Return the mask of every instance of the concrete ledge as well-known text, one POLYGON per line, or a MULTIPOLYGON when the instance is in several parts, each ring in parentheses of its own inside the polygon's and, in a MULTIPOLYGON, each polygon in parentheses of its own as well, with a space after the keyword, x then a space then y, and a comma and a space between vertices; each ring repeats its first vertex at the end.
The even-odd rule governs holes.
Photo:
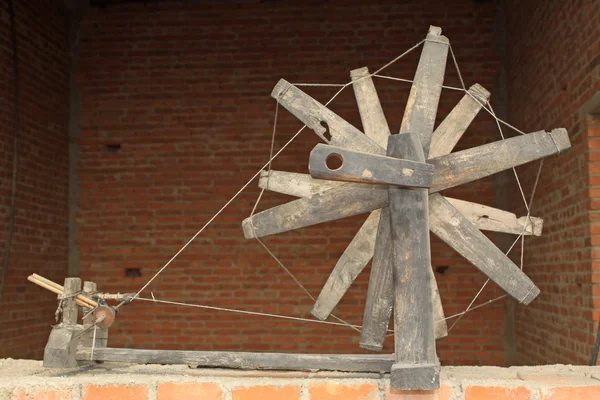
POLYGON ((557 365, 550 366, 501 368, 495 367, 442 367, 440 376, 441 386, 440 390, 412 392, 404 391, 393 392, 389 389, 389 374, 324 372, 282 372, 246 370, 201 369, 184 366, 133 365, 121 364, 91 364, 71 369, 44 369, 40 361, 0 359, 0 399, 19 399, 93 400, 106 399, 159 400, 213 399, 218 400, 268 400, 272 399, 309 400, 359 399, 378 400, 424 399, 439 400, 474 400, 493 399, 542 400, 573 399, 577 400, 600 399, 600 367, 557 365))

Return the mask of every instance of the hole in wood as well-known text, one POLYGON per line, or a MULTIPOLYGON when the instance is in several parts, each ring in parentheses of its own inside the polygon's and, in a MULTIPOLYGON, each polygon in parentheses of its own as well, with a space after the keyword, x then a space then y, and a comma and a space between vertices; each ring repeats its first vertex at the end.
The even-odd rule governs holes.
POLYGON ((330 132, 328 124, 324 121, 321 121, 320 123, 326 130, 323 134, 324 137, 328 143, 330 142, 332 137, 330 132))
POLYGON ((138 278, 142 276, 140 268, 126 268, 125 271, 125 277, 132 278, 138 278))
POLYGON ((119 152, 121 148, 121 144, 106 144, 106 151, 110 153, 115 153, 119 152))
POLYGON ((326 165, 328 169, 333 171, 338 170, 342 167, 343 163, 343 158, 340 154, 336 153, 332 153, 327 156, 326 161, 326 165))
POLYGON ((437 273, 441 275, 445 275, 447 271, 449 268, 449 266, 436 266, 435 270, 436 272, 437 273))

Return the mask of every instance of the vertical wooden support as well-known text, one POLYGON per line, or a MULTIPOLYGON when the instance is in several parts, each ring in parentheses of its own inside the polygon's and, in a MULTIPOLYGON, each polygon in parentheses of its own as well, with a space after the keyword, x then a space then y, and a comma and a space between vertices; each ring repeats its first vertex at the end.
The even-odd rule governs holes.
POLYGON ((76 355, 79 333, 84 328, 77 323, 79 308, 74 297, 81 291, 81 282, 80 278, 66 278, 64 282, 64 290, 62 302, 62 321, 52 329, 44 353, 43 366, 51 368, 68 368, 77 366, 76 355))
MULTIPOLYGON (((391 186, 388 188, 392 245, 392 263, 394 287, 394 315, 395 363, 392 367, 390 379, 393 389, 414 390, 434 389, 439 387, 439 370, 435 348, 434 324, 431 291, 431 263, 428 218, 429 210, 427 189, 409 189, 391 186)), ((425 157, 418 134, 405 133, 391 136, 388 142, 388 155, 423 162, 425 157)))
MULTIPOLYGON (((91 311, 83 319, 83 325, 85 332, 81 339, 81 346, 86 347, 103 348, 107 347, 108 333, 108 328, 94 327, 94 317, 91 311)), ((85 281, 83 287, 83 292, 91 296, 91 295, 97 292, 97 286, 95 282, 85 281)))

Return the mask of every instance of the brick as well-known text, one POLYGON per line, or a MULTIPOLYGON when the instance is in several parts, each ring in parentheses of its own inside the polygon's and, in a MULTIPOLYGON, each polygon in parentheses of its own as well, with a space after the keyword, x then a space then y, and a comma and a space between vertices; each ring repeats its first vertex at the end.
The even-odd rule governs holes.
POLYGON ((547 389, 545 388, 541 389, 541 400, 595 400, 600 398, 600 385, 595 386, 569 387, 560 387, 547 389))
POLYGON ((57 390, 48 389, 34 390, 24 390, 20 389, 14 390, 11 396, 11 400, 71 400, 73 397, 72 390, 68 388, 64 388, 57 390))
POLYGON ((245 387, 232 389, 232 400, 275 400, 282 399, 299 400, 301 391, 299 386, 252 386, 250 387, 245 387))
POLYGON ((82 400, 148 400, 148 386, 144 385, 107 385, 103 386, 91 385, 87 385, 83 390, 82 400))
POLYGON ((489 399, 500 400, 528 400, 532 398, 530 390, 525 387, 510 387, 510 388, 498 386, 468 386, 465 390, 464 400, 485 400, 489 399))
POLYGON ((223 392, 220 385, 211 383, 181 383, 163 383, 158 385, 157 392, 157 400, 221 400, 223 396, 223 392))
POLYGON ((343 399, 368 400, 374 400, 379 399, 379 389, 377 385, 371 384, 363 384, 349 385, 332 382, 333 383, 319 384, 314 384, 309 387, 310 400, 339 400, 343 399))
POLYGON ((386 394, 385 399, 388 400, 450 400, 452 393, 452 387, 447 385, 442 384, 438 390, 430 391, 409 391, 393 390, 388 386, 386 389, 386 394))

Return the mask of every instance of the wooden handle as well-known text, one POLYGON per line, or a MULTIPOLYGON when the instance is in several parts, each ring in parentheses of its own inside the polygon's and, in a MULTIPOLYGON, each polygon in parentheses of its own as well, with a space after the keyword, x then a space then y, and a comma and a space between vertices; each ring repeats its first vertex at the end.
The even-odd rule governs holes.
MULTIPOLYGON (((56 294, 58 295, 62 295, 64 291, 52 285, 46 283, 36 278, 35 274, 30 276, 26 279, 29 281, 56 294)), ((93 309, 93 306, 79 299, 79 295, 76 299, 76 303, 80 306, 85 307, 89 309, 93 309)))
MULTIPOLYGON (((61 291, 61 295, 64 291, 64 287, 50 280, 39 275, 34 273, 32 276, 34 278, 38 281, 42 282, 49 286, 51 286, 61 291)), ((88 298, 88 297, 81 295, 77 295, 76 298, 77 299, 81 302, 87 303, 90 307, 87 308, 93 308, 98 306, 98 303, 93 300, 88 298)))

